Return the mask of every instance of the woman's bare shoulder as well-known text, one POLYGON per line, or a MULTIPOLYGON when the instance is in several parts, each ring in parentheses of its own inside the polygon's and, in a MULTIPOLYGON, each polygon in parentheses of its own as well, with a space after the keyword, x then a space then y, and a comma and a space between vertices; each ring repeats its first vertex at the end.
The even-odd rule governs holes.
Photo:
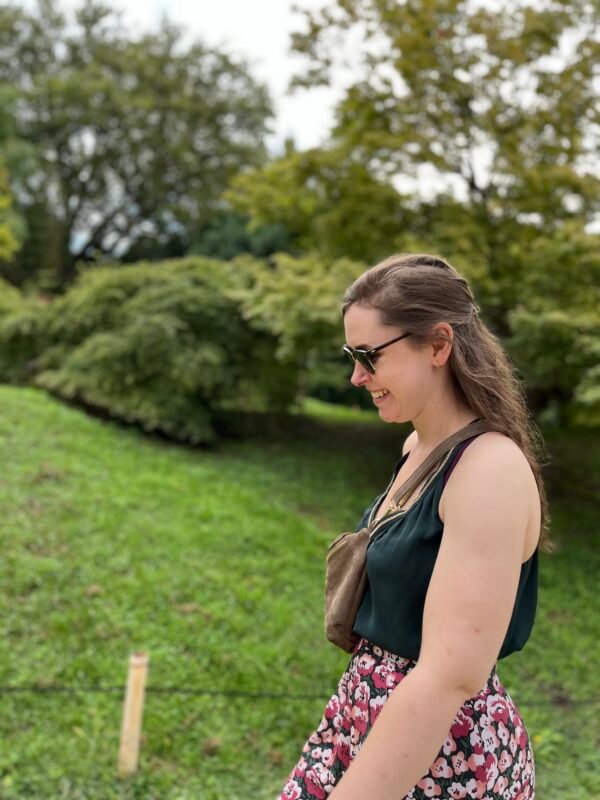
POLYGON ((482 476, 491 470, 496 471, 495 480, 501 482, 505 478, 508 491, 516 478, 522 487, 528 487, 532 498, 538 494, 537 485, 530 465, 525 455, 517 443, 508 436, 497 431, 488 431, 479 435, 468 444, 452 472, 440 499, 439 509, 440 517, 443 519, 445 497, 452 491, 452 487, 458 488, 467 482, 471 487, 478 474, 482 476))

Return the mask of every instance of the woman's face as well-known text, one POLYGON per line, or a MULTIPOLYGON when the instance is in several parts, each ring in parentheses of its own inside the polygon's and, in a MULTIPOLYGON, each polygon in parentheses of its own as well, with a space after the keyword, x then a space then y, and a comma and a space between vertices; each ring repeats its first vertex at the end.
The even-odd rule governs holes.
MULTIPOLYGON (((356 362, 350 379, 353 385, 364 388, 369 391, 382 419, 387 422, 408 422, 418 417, 435 387, 436 367, 433 360, 434 349, 431 345, 417 349, 410 343, 410 336, 387 346, 375 355, 375 373, 372 374, 356 362), (387 392, 382 398, 372 397, 383 391, 387 392)), ((375 309, 355 303, 345 312, 344 323, 346 343, 356 349, 370 349, 406 332, 400 328, 381 324, 379 312, 375 309)))

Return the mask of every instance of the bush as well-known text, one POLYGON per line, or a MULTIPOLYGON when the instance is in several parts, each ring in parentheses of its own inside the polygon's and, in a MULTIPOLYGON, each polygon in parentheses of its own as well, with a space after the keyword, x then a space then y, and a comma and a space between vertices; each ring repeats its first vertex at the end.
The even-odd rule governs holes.
POLYGON ((231 264, 206 259, 192 258, 177 261, 121 267, 103 267, 89 270, 67 294, 46 307, 0 319, 0 343, 4 356, 0 361, 0 378, 12 382, 30 382, 64 398, 86 403, 124 421, 139 423, 145 430, 165 432, 176 439, 205 444, 215 439, 214 417, 226 412, 286 410, 297 396, 297 374, 293 359, 274 358, 277 342, 274 336, 245 320, 232 293, 244 278, 231 264))

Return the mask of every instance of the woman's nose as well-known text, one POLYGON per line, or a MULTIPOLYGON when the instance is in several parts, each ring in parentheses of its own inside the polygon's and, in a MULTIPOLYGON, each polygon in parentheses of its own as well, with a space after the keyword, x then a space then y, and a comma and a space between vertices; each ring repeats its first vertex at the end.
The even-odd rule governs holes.
POLYGON ((361 386, 370 379, 370 374, 363 366, 356 362, 350 379, 352 384, 357 387, 361 386))

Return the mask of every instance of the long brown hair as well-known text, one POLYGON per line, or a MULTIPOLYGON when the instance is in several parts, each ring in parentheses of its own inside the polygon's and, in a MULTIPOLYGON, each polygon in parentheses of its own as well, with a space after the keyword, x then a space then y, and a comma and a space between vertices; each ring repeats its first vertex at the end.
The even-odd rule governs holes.
POLYGON ((352 304, 357 303, 379 310, 382 324, 402 327, 413 334, 406 341, 411 347, 420 347, 432 340, 431 327, 442 320, 450 324, 454 333, 452 350, 449 359, 451 375, 458 394, 476 415, 489 421, 495 429, 509 437, 519 446, 530 464, 539 490, 541 509, 540 547, 546 552, 551 552, 556 548, 548 534, 550 517, 541 468, 550 461, 543 437, 528 409, 523 385, 500 341, 479 317, 479 311, 467 281, 442 257, 424 254, 395 254, 367 270, 356 279, 345 292, 342 307, 343 316, 352 304))

